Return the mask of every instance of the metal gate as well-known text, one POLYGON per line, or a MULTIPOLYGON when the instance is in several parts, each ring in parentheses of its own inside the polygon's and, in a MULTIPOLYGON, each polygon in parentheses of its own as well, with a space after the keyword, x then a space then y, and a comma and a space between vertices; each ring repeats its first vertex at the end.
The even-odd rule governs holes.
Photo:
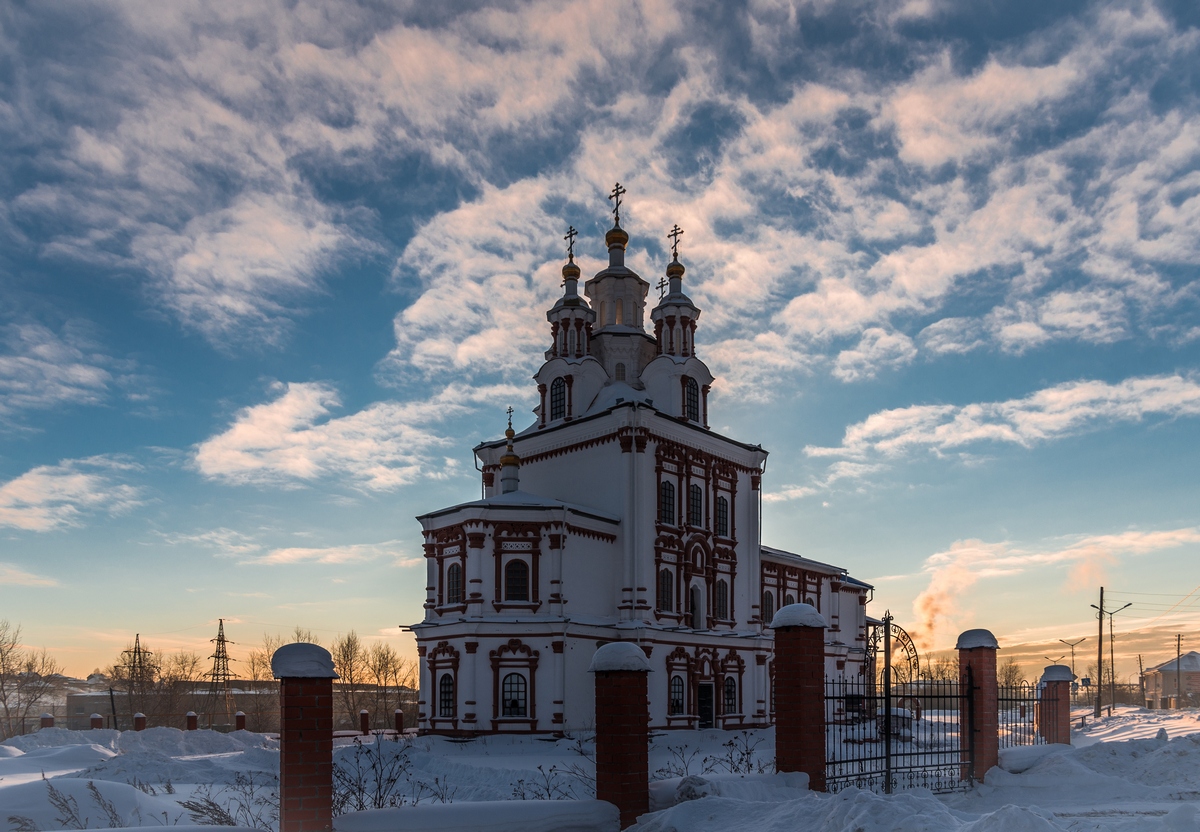
POLYGON ((884 667, 879 679, 825 680, 826 733, 826 778, 828 791, 836 792, 852 786, 883 794, 911 788, 926 788, 938 793, 968 787, 974 780, 974 721, 970 668, 961 680, 916 680, 893 683, 891 663, 891 617, 884 617, 884 667))

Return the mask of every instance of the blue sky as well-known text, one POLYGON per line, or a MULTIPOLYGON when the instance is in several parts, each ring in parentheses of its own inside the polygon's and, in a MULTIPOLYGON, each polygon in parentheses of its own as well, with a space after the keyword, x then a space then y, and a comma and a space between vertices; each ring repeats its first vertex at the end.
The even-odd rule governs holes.
POLYGON ((10 3, 0 13, 0 611, 77 673, 110 662, 137 631, 154 649, 206 651, 218 617, 243 645, 301 624, 328 638, 348 630, 409 645, 396 626, 420 619, 424 579, 417 514, 478 494, 470 446, 499 434, 510 403, 527 423, 569 223, 585 274, 600 267, 611 183, 623 182, 631 264, 652 281, 666 266, 666 230, 679 223, 689 293, 703 309, 696 343, 718 378, 709 413, 715 429, 768 448, 764 542, 845 566, 877 586, 872 612, 890 608, 927 648, 947 647, 962 628, 989 627, 1033 667, 1056 640, 1093 634, 1090 605, 1101 582, 1122 604, 1118 662, 1159 661, 1200 618, 1200 453, 1200 14, 1193 3, 688 2, 382 3, 10 3))

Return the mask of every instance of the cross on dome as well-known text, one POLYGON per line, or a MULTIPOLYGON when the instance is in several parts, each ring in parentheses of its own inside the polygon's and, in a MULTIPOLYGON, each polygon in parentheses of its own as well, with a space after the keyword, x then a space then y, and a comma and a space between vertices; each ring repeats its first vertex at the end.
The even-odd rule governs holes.
POLYGON ((514 410, 510 405, 507 409, 508 423, 508 428, 511 429, 512 427, 512 418, 514 410))
POLYGON ((676 223, 668 234, 667 237, 672 239, 672 251, 673 259, 678 259, 678 238, 685 233, 676 223))
POLYGON ((619 228, 620 217, 619 210, 621 202, 621 198, 627 191, 618 181, 612 191, 608 196, 608 199, 613 200, 614 204, 613 210, 614 216, 614 226, 619 228))
POLYGON ((669 284, 666 277, 660 277, 656 287, 659 291, 660 300, 665 297, 666 291, 669 284))
POLYGON ((567 233, 563 238, 568 241, 568 253, 569 261, 573 261, 573 248, 575 239, 578 234, 577 230, 573 226, 569 226, 569 229, 567 233))

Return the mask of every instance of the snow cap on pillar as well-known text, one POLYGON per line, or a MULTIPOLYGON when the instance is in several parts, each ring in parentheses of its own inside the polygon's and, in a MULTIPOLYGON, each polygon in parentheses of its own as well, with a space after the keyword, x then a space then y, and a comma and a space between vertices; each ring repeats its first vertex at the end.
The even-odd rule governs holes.
POLYGON ((994 635, 988 629, 973 629, 962 632, 958 638, 955 649, 962 650, 980 648, 999 649, 998 643, 994 635))
POLYGON ((1052 665, 1044 667, 1044 672, 1041 678, 1041 682, 1069 682, 1074 681, 1075 677, 1068 667, 1061 665, 1052 665))
POLYGON ((829 626, 824 616, 811 605, 806 603, 795 603, 780 608, 775 614, 769 626, 776 629, 784 627, 802 627, 825 628, 829 626))
POLYGON ((588 672, 609 672, 620 671, 649 672, 651 667, 643 649, 633 642, 612 642, 599 648, 593 656, 588 672))
POLYGON ((272 656, 271 665, 274 678, 325 678, 334 679, 339 678, 334 669, 331 653, 317 644, 297 642, 281 646, 272 656))

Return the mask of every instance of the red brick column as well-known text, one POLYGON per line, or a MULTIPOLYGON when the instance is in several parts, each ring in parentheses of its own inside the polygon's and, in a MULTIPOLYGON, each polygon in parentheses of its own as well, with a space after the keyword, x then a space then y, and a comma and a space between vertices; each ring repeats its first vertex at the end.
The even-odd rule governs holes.
POLYGON ((799 603, 785 606, 778 611, 771 623, 774 634, 774 655, 776 747, 775 767, 777 772, 801 772, 808 775, 810 791, 826 791, 825 767, 826 763, 824 688, 825 662, 824 654, 826 619, 811 605, 799 603))
POLYGON ((235 713, 235 730, 239 731, 246 730, 246 714, 240 710, 235 713))
POLYGON ((193 711, 189 711, 186 715, 186 730, 191 731, 198 730, 198 717, 197 713, 193 711))
POLYGON ((1039 694, 1037 731, 1050 743, 1071 744, 1070 706, 1070 687, 1075 678, 1068 667, 1060 665, 1051 665, 1044 669, 1039 694))
POLYGON ((44 713, 40 715, 40 728, 53 728, 55 725, 55 720, 53 715, 49 713, 44 713))
POLYGON ((365 736, 370 734, 370 726, 369 711, 363 708, 359 713, 359 729, 361 734, 365 736))
POLYGON ((619 809, 621 829, 634 825, 638 816, 649 811, 648 731, 649 715, 647 676, 650 666, 643 650, 632 642, 615 642, 599 647, 593 658, 590 670, 595 674, 596 784, 596 798, 613 804, 619 809))
POLYGON ((100 714, 94 713, 90 715, 90 728, 94 730, 99 729, 103 729, 104 725, 104 718, 100 714))
POLYGON ((402 709, 397 708, 394 712, 395 731, 399 734, 402 734, 404 729, 404 718, 402 709))
MULTIPOLYGON (((133 731, 142 731, 146 729, 147 719, 144 714, 139 712, 134 714, 133 721, 133 731)), ((191 722, 189 717, 189 730, 195 730, 191 726, 191 722)))
POLYGON ((959 654, 960 680, 965 686, 970 668, 971 689, 969 693, 974 719, 974 733, 969 732, 966 712, 961 713, 960 741, 962 750, 966 751, 974 741, 974 769, 964 766, 963 777, 982 780, 988 770, 998 765, 999 735, 998 691, 996 670, 998 643, 992 633, 985 629, 967 630, 960 635, 956 646, 959 654))
POLYGON ((280 832, 327 832, 332 829, 333 711, 332 679, 337 678, 329 652, 315 644, 294 643, 282 646, 272 657, 273 675, 281 680, 280 781, 280 832))

